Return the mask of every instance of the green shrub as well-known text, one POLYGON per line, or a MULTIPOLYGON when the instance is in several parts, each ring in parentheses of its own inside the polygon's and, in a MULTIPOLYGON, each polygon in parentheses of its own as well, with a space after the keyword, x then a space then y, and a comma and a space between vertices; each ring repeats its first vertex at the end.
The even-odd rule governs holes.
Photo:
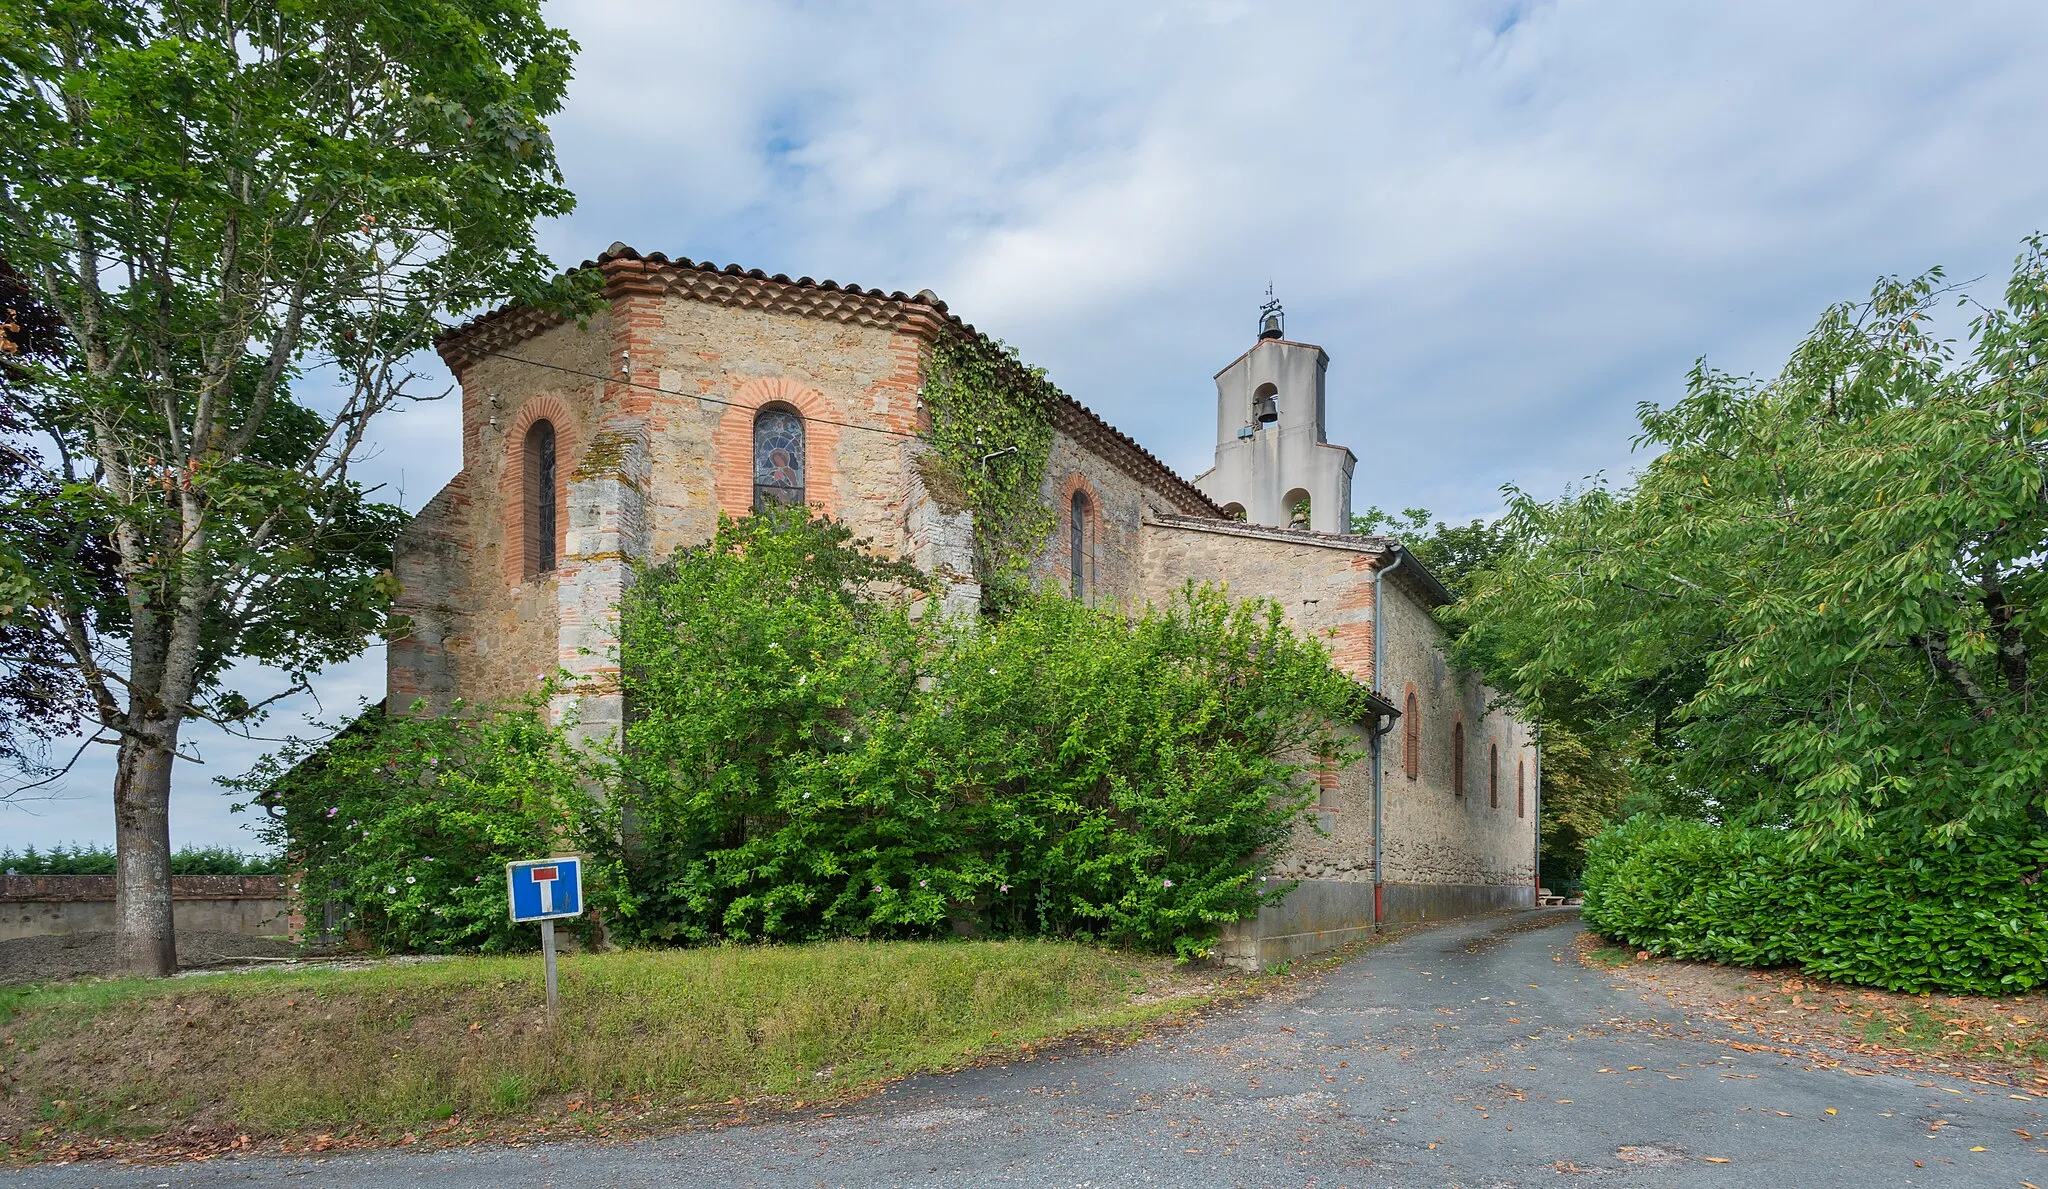
MULTIPOLYGON (((24 875, 112 875, 116 868, 116 853, 112 847, 72 844, 54 846, 43 852, 30 845, 18 852, 10 848, 0 848, 0 873, 24 875)), ((246 854, 227 847, 196 847, 187 845, 174 852, 169 863, 172 875, 275 875, 283 872, 283 858, 277 854, 246 854)))
POLYGON ((1976 836, 1950 847, 1877 838, 1813 848, 1782 831, 1638 817, 1604 832, 1589 845, 1585 877, 1585 923, 1603 936, 1661 955, 1761 967, 1794 965, 1817 977, 1905 992, 2017 993, 2048 980, 2048 897, 2039 881, 2048 862, 2048 840, 1976 836))
POLYGON ((1316 797, 1309 766, 1352 761, 1334 724, 1361 717, 1361 689, 1331 668, 1322 643, 1294 635, 1273 603, 1232 604, 1220 591, 1193 587, 1142 615, 1022 591, 999 620, 967 625, 912 612, 926 581, 911 567, 868 555, 845 527, 792 507, 721 524, 714 540, 642 572, 621 606, 621 678, 629 705, 622 745, 609 757, 580 756, 535 705, 503 712, 460 706, 443 718, 369 716, 321 748, 283 752, 234 785, 285 808, 273 832, 302 861, 308 906, 334 905, 341 927, 383 949, 520 949, 535 931, 506 923, 502 863, 571 843, 585 850, 587 895, 613 938, 629 943, 920 937, 955 932, 1098 939, 1161 952, 1202 953, 1224 923, 1249 916, 1292 886, 1266 879, 1266 851, 1285 840, 1316 797))
POLYGON ((1291 633, 1274 605, 1230 605, 1219 592, 1195 590, 1138 617, 1049 595, 1022 597, 999 621, 968 627, 910 615, 899 593, 923 586, 914 571, 867 556, 845 528, 792 509, 722 524, 715 539, 641 575, 622 608, 622 670, 630 705, 616 791, 584 831, 601 856, 597 892, 615 934, 628 939, 891 937, 961 931, 1093 937, 1154 949, 1199 952, 1225 921, 1245 917, 1286 888, 1261 884, 1261 849, 1282 840, 1314 794, 1299 758, 1320 754, 1347 763, 1329 722, 1355 714, 1356 687, 1331 669, 1322 646, 1291 633))
POLYGON ((249 776, 225 783, 283 806, 283 816, 267 832, 300 863, 301 893, 313 920, 327 919, 340 931, 379 949, 436 952, 517 950, 537 946, 537 930, 508 922, 504 865, 508 860, 545 856, 565 838, 587 771, 536 704, 494 711, 460 704, 441 717, 390 716, 375 708, 319 749, 299 747, 265 758, 249 776))

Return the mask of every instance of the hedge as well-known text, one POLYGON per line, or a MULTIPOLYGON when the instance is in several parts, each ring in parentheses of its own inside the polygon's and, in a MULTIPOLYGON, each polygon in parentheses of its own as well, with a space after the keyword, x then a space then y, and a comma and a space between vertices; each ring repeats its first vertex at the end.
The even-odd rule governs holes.
POLYGON ((1814 847, 1781 831, 1639 817, 1605 831, 1588 846, 1583 918, 1593 932, 1654 954, 1756 967, 1795 966, 1816 977, 1906 992, 2012 994, 2048 981, 2048 885, 2040 881, 2048 860, 2048 839, 1981 836, 1960 840, 1952 847, 1879 838, 1814 847))

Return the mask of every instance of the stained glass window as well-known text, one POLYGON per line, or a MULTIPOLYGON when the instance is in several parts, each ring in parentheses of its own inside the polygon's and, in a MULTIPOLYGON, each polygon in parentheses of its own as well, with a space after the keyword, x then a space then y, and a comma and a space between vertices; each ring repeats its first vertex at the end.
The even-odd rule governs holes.
POLYGON ((540 420, 533 423, 527 432, 524 444, 524 469, 526 505, 525 574, 530 577, 551 572, 556 566, 555 550, 557 535, 556 510, 557 481, 556 433, 550 421, 540 420))
POLYGON ((802 416, 788 408, 772 407, 760 411, 754 422, 754 507, 757 511, 771 504, 799 504, 805 501, 805 431, 802 416))
POLYGON ((1070 503, 1070 577, 1072 598, 1082 599, 1086 593, 1088 502, 1084 494, 1078 491, 1073 494, 1070 503))

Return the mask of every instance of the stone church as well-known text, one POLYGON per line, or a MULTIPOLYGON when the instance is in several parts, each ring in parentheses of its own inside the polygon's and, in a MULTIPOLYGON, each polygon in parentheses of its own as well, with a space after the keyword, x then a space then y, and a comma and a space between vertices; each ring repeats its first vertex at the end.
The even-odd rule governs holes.
MULTIPOLYGON (((720 512, 744 516, 760 499, 797 499, 935 575, 971 575, 969 525, 926 493, 917 462, 926 415, 919 398, 927 347, 941 336, 978 334, 929 291, 909 295, 650 255, 616 244, 595 262, 606 300, 584 321, 511 306, 446 331, 436 345, 461 385, 462 469, 404 531, 394 563, 413 633, 388 648, 389 706, 498 700, 527 693, 558 667, 605 686, 617 604, 635 562, 710 539, 720 512)), ((1447 592, 1398 539, 1349 533, 1355 454, 1325 437, 1327 353, 1286 336, 1281 310, 1269 304, 1248 347, 1216 374, 1216 465, 1190 482, 1078 401, 1059 399, 1042 494, 1059 522, 1035 562, 1035 577, 1090 600, 1161 601, 1191 579, 1278 601, 1301 631, 1325 636, 1338 667, 1373 692, 1374 719, 1354 726, 1373 758, 1321 778, 1318 831, 1303 827, 1276 869, 1302 883, 1285 901, 1226 933, 1219 955, 1249 967, 1328 947, 1390 923, 1534 903, 1539 760, 1530 726, 1489 705, 1491 690, 1447 666, 1431 611, 1447 592)), ((609 731, 623 715, 616 693, 580 698, 581 730, 609 731)), ((962 614, 979 602, 970 579, 947 586, 947 608, 962 614)))

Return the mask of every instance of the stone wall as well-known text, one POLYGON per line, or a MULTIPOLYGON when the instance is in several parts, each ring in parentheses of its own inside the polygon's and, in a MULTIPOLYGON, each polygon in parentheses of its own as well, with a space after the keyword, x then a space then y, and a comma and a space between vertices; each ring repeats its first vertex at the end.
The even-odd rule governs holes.
MULTIPOLYGON (((1328 782, 1321 819, 1330 837, 1303 825, 1274 864, 1275 875, 1302 881, 1286 901, 1226 930, 1217 950, 1220 959, 1249 969, 1327 948, 1389 923, 1533 904, 1536 807, 1534 752, 1527 726, 1490 704, 1494 692, 1448 668, 1440 649, 1441 631, 1428 612, 1437 597, 1411 560, 1389 572, 1381 585, 1386 646, 1384 696, 1398 708, 1411 684, 1417 693, 1417 776, 1406 776, 1403 725, 1398 719, 1381 747, 1383 838, 1380 900, 1374 899, 1372 765, 1366 728, 1355 731, 1356 744, 1367 756, 1328 782), (1467 787, 1462 798, 1451 789, 1452 724, 1464 723, 1467 787), (1499 746, 1499 805, 1488 799, 1489 757, 1499 746), (1517 764, 1523 773, 1521 815, 1517 816, 1517 764)), ((1325 638, 1338 668, 1368 686, 1374 675, 1373 570, 1396 556, 1382 540, 1153 514, 1145 528, 1144 590, 1157 602, 1188 581, 1226 583, 1233 596, 1274 598, 1296 629, 1325 638)))
POLYGON ((464 419, 464 469, 409 525, 398 546, 399 608, 415 625, 389 652, 389 687, 400 712, 419 696, 436 712, 454 697, 501 702, 526 693, 557 667, 603 679, 613 633, 608 617, 636 557, 660 557, 711 538, 720 514, 743 515, 751 508, 753 419, 766 404, 793 406, 806 421, 806 498, 817 511, 843 519, 881 553, 900 556, 917 552, 907 527, 915 483, 906 452, 921 424, 919 396, 922 339, 912 329, 828 321, 795 313, 718 304, 659 287, 614 285, 611 307, 583 324, 551 324, 508 346, 457 355, 464 419), (558 432, 557 569, 537 576, 524 573, 523 441, 529 425, 545 416, 558 432))
POLYGON ((1266 597, 1279 603, 1291 624, 1299 631, 1325 639, 1337 668, 1367 686, 1372 680, 1372 570, 1384 553, 1368 539, 1155 513, 1144 530, 1144 597, 1162 603, 1189 581, 1227 584, 1233 597, 1266 597))
POLYGON ((1091 601, 1143 602, 1143 534, 1148 492, 1143 484, 1067 433, 1054 432, 1040 496, 1055 515, 1055 527, 1034 565, 1034 576, 1041 583, 1062 591, 1072 590, 1071 539, 1073 496, 1082 493, 1089 509, 1084 526, 1084 596, 1091 601))
MULTIPOLYGON (((529 577, 523 573, 523 437, 534 421, 545 416, 557 430, 557 475, 573 476, 600 417, 603 372, 610 360, 611 319, 601 311, 580 328, 572 322, 555 325, 503 351, 471 362, 461 372, 464 468, 410 523, 395 548, 394 571, 402 586, 397 609, 415 620, 412 635, 393 642, 388 654, 389 708, 403 714, 414 696, 425 696, 434 712, 455 696, 485 702, 509 700, 530 691, 557 665, 557 579, 554 572, 529 577)), ((569 519, 567 482, 563 482, 556 517, 558 558, 565 552, 569 519)))
MULTIPOLYGON (((31 936, 106 931, 115 928, 115 893, 113 876, 0 876, 0 940, 31 936)), ((289 909, 283 876, 172 876, 174 928, 179 931, 211 930, 281 938, 289 933, 289 909)))
MULTIPOLYGON (((1384 695, 1398 707, 1405 707, 1410 690, 1416 695, 1417 719, 1398 723, 1387 737, 1382 759, 1385 815, 1384 880, 1387 884, 1433 888, 1478 887, 1519 889, 1534 897, 1536 837, 1535 754, 1529 727, 1492 703, 1497 693, 1448 664, 1440 648, 1441 632, 1419 590, 1396 570, 1383 584, 1387 604, 1383 621, 1388 667, 1384 695), (1453 786, 1452 740, 1460 723, 1465 729, 1465 788, 1461 796, 1453 786), (1499 747, 1499 805, 1489 795, 1490 755, 1494 746, 1499 747), (1411 731, 1420 750, 1410 778, 1405 750, 1411 731), (1517 764, 1523 773, 1521 811, 1517 813, 1517 764)), ((1412 894, 1416 915, 1435 914, 1428 894, 1412 894)), ((1447 892, 1443 916, 1451 913, 1457 896, 1447 892)))

